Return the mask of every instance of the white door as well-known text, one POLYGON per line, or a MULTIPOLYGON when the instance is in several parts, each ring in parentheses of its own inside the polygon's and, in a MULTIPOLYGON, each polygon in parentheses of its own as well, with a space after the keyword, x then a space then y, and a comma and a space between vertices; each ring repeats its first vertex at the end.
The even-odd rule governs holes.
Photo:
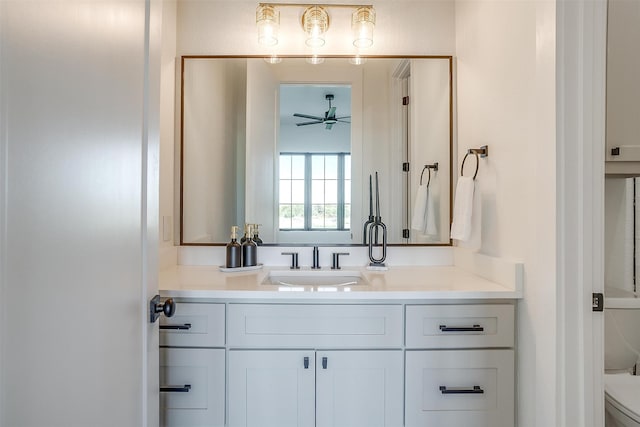
POLYGON ((0 426, 5 427, 32 426, 116 426, 120 427, 157 426, 157 324, 149 326, 147 296, 155 293, 157 217, 157 108, 157 75, 154 55, 157 33, 148 31, 155 7, 142 0, 119 0, 11 1, 0 1, 0 312, 2 316, 0 334, 0 426))
POLYGON ((402 351, 318 351, 316 357, 316 383, 317 427, 399 427, 403 425, 403 379, 404 375, 402 351))
POLYGON ((310 350, 231 350, 228 357, 228 423, 229 427, 315 427, 315 375, 314 352, 310 350))

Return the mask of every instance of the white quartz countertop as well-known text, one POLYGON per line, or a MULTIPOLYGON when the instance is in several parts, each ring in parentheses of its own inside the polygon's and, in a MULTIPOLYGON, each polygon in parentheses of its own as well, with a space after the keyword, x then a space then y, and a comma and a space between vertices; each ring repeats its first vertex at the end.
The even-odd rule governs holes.
POLYGON ((521 298, 521 292, 488 280, 455 266, 395 266, 386 271, 379 272, 356 267, 343 267, 348 272, 359 271, 366 281, 365 285, 326 287, 307 286, 287 286, 263 284, 263 280, 274 270, 282 271, 287 269, 282 267, 264 267, 260 270, 244 272, 221 272, 217 266, 189 266, 179 265, 160 272, 159 285, 160 292, 163 297, 215 299, 330 300, 414 300, 511 299, 521 298))

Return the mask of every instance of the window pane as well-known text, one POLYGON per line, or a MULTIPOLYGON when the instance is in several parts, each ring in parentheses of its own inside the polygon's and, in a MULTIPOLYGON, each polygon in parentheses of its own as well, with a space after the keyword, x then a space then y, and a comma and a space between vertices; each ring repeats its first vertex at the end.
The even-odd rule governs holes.
POLYGON ((311 155, 312 165, 312 179, 323 179, 325 175, 325 159, 324 155, 311 155))
POLYGON ((280 205, 279 210, 279 228, 282 229, 287 229, 291 228, 291 206, 289 205, 280 205))
POLYGON ((291 180, 282 180, 280 181, 279 192, 279 200, 280 204, 291 203, 291 180))
POLYGON ((337 229, 337 204, 326 204, 325 207, 325 225, 324 225, 326 229, 337 229))
POLYGON ((312 228, 324 228, 324 205, 312 205, 312 228))
POLYGON ((291 206, 292 212, 292 221, 291 219, 292 224, 291 229, 304 229, 304 204, 295 204, 291 206))
POLYGON ((325 158, 325 179, 337 179, 338 175, 338 155, 326 155, 325 158))
POLYGON ((325 203, 332 203, 336 204, 338 201, 337 191, 338 181, 336 180, 326 180, 325 183, 325 203))
POLYGON ((325 201, 325 180, 312 180, 312 192, 311 194, 312 204, 323 204, 325 201))
POLYGON ((351 228, 350 225, 351 214, 350 210, 351 206, 350 204, 345 204, 344 209, 345 214, 344 221, 344 225, 345 229, 349 230, 351 228))
POLYGON ((291 185, 291 199, 292 203, 300 203, 304 204, 304 180, 292 180, 291 185))
POLYGON ((279 173, 280 179, 290 179, 291 177, 291 156, 287 155, 281 155, 280 158, 280 168, 279 173))
POLYGON ((344 178, 347 179, 351 179, 351 155, 345 155, 344 158, 345 165, 344 166, 344 174, 345 174, 344 178))
POLYGON ((344 187, 344 200, 345 204, 350 204, 351 202, 351 180, 345 180, 344 187))
POLYGON ((294 179, 304 179, 305 175, 305 159, 304 155, 291 155, 292 160, 291 177, 294 179))

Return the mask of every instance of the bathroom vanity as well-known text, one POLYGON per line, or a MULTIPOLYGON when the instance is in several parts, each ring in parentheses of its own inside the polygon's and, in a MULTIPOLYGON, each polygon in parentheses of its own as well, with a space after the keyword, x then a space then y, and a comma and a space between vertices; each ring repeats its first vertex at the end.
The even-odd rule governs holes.
POLYGON ((371 272, 364 269, 348 269, 347 277, 359 276, 363 283, 337 281, 320 286, 301 284, 306 271, 279 283, 269 280, 284 272, 268 268, 248 273, 223 273, 211 266, 179 266, 161 274, 161 294, 178 302, 175 317, 162 319, 160 335, 161 354, 161 419, 164 426, 308 426, 391 427, 436 425, 510 427, 514 425, 514 303, 522 291, 497 284, 454 266, 424 267, 393 267, 387 272, 371 272))

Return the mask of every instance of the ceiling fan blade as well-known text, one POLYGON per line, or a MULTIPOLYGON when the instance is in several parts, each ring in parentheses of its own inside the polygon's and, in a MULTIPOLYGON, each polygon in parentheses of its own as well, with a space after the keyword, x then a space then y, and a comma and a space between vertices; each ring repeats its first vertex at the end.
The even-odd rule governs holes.
POLYGON ((327 123, 325 129, 327 130, 331 130, 333 126, 334 123, 327 123))
POLYGON ((325 119, 322 117, 309 115, 298 113, 294 113, 293 115, 294 117, 298 117, 312 119, 320 121, 322 121, 325 119))
POLYGON ((296 123, 296 126, 302 126, 314 124, 320 124, 324 122, 320 121, 314 121, 312 122, 308 122, 296 123))
POLYGON ((351 122, 346 120, 336 119, 336 122, 345 123, 346 123, 350 124, 351 122))
POLYGON ((336 107, 330 107, 326 114, 326 117, 329 118, 335 118, 336 107))
POLYGON ((342 116, 340 117, 335 117, 336 120, 344 119, 349 118, 351 118, 351 116, 342 116))

